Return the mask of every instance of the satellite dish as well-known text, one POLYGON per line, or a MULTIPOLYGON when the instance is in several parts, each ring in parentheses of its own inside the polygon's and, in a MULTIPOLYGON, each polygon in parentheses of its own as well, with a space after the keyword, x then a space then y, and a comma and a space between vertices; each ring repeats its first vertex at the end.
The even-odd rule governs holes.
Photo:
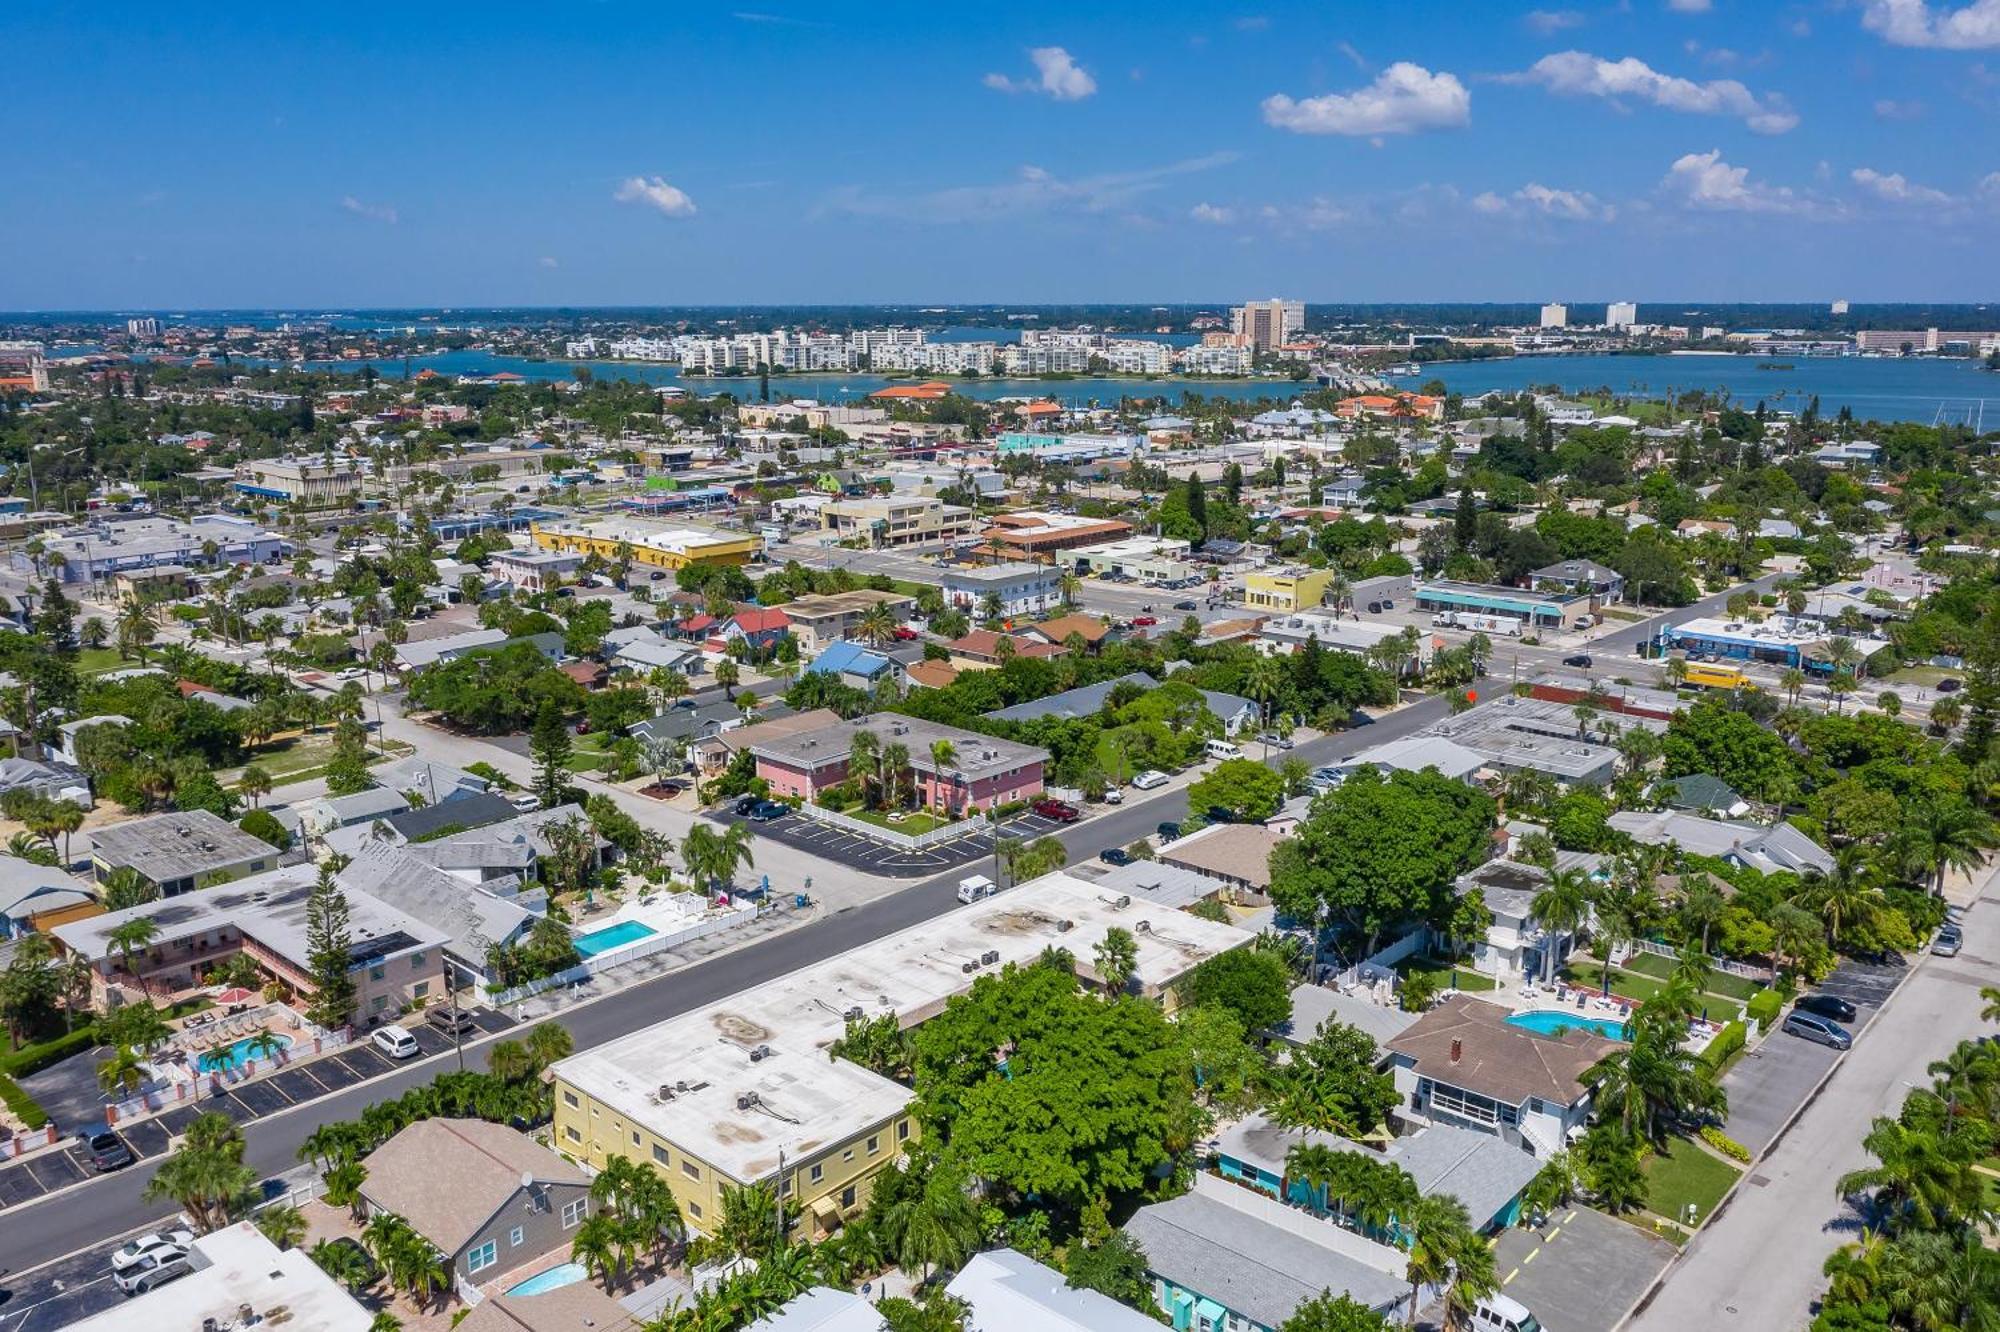
POLYGON ((533 1173, 525 1169, 520 1176, 520 1187, 525 1190, 532 1189, 535 1181, 533 1173))

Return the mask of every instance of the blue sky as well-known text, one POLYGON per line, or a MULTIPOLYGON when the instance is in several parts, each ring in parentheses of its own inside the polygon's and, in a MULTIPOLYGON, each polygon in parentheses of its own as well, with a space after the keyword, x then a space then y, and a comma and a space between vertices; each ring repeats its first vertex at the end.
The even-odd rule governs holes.
POLYGON ((819 3, 725 0, 718 6, 571 0, 569 4, 26 5, 0 8, 0 48, 10 52, 7 169, 0 186, 0 308, 860 302, 1221 301, 1275 293, 1312 300, 1991 299, 2000 211, 2000 0, 1321 0, 1317 3, 819 3))

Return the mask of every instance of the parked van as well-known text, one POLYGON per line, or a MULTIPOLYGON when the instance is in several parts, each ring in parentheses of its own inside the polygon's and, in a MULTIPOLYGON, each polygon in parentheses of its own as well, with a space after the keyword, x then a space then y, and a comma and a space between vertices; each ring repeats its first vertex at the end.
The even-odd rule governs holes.
POLYGON ((1478 1300, 1469 1323, 1474 1332, 1543 1332, 1542 1326, 1529 1310, 1518 1301, 1497 1292, 1478 1300))
POLYGON ((991 879, 984 876, 971 876, 960 880, 957 892, 957 898, 960 903, 970 904, 997 893, 998 887, 991 879))
POLYGON ((1205 753, 1209 759, 1233 759, 1243 757, 1243 751, 1236 744, 1222 740, 1211 739, 1205 743, 1205 753))
POLYGON ((1169 780, 1167 774, 1158 770, 1148 769, 1139 772, 1132 780, 1132 786, 1141 790, 1148 790, 1167 784, 1169 780))
POLYGON ((388 1057, 399 1060, 419 1056, 421 1048, 411 1033, 401 1026, 390 1024, 376 1029, 370 1037, 371 1044, 388 1057))

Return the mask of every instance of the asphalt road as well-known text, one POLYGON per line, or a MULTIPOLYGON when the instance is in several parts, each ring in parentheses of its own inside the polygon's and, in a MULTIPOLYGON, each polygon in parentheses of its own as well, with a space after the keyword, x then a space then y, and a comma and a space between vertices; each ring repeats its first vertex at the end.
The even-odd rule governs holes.
MULTIPOLYGON (((563 1020, 580 1049, 599 1044, 937 916, 955 907, 954 875, 947 873, 766 941, 619 992, 568 1013, 563 1020)), ((0 1267, 21 1271, 81 1249, 175 1209, 145 1202, 140 1195, 151 1171, 137 1170, 95 1180, 46 1203, 0 1212, 0 1267)), ((270 1175, 294 1166, 298 1147, 317 1123, 355 1117, 369 1104, 425 1082, 448 1064, 434 1060, 246 1126, 247 1161, 270 1175)), ((1058 834, 1074 862, 1150 834, 1160 821, 1177 820, 1188 811, 1184 791, 1173 791, 1153 800, 1131 802, 1058 834)), ((1422 729, 1447 715, 1446 699, 1431 696, 1360 728, 1297 746, 1290 754, 1316 765, 1422 729)), ((1654 625, 1649 621, 1613 630, 1591 644, 1593 655, 1629 654, 1654 625)), ((1726 592, 1671 614, 1676 619, 1707 613, 1727 601, 1726 592)), ((484 1045, 468 1051, 468 1065, 484 1063, 484 1045)), ((1286 757, 1274 751, 1271 763, 1286 757)))
POLYGON ((1989 874, 1979 906, 1967 915, 1964 950, 1954 959, 1920 955, 1901 991, 1871 1022, 1773 1152, 1755 1165, 1720 1212, 1698 1233, 1652 1303, 1627 1325, 1634 1332, 1681 1332, 1696 1327, 1724 1332, 1780 1332, 1807 1327, 1825 1282, 1821 1268, 1828 1253, 1858 1237, 1864 1218, 1833 1189, 1838 1176, 1869 1163, 1861 1141, 1873 1116, 1893 1114, 1912 1086, 1929 1086, 1926 1067, 1963 1041, 1991 1033, 1980 1019, 1979 988, 2000 964, 2000 906, 1989 874))

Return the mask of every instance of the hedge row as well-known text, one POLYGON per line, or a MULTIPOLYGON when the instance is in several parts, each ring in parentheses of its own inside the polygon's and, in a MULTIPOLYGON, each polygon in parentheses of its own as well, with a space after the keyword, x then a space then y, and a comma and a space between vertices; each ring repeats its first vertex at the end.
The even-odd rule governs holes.
POLYGON ((30 1129, 41 1129, 48 1124, 48 1116, 41 1106, 29 1096, 10 1077, 0 1076, 0 1101, 30 1129))
POLYGON ((1758 1020, 1762 1028, 1769 1029, 1774 1023, 1784 1006, 1784 998, 1777 990, 1765 989, 1750 999, 1745 1006, 1745 1016, 1758 1020))
POLYGON ((1729 1057, 1745 1046, 1747 1038, 1747 1027, 1743 1021, 1731 1021, 1720 1028, 1700 1057, 1702 1061, 1712 1076, 1729 1057))
POLYGON ((11 1076, 28 1076, 96 1045, 96 1026, 92 1023, 59 1037, 0 1055, 0 1074, 11 1076))

